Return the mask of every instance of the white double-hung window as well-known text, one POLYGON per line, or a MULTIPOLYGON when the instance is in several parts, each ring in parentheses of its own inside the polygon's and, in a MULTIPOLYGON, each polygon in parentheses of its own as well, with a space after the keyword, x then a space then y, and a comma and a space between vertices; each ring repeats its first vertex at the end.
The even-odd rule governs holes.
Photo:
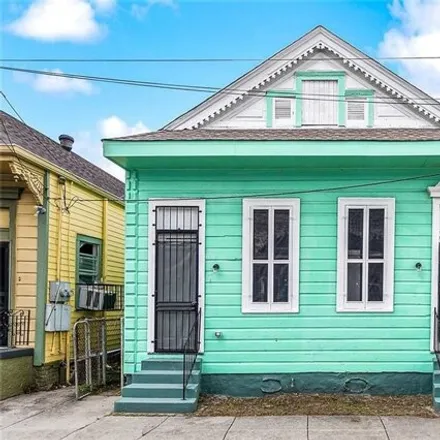
POLYGON ((243 228, 242 313, 289 312, 298 312, 299 268, 299 229, 300 207, 299 199, 243 199, 243 228))
POLYGON ((394 218, 395 204, 394 199, 386 198, 340 198, 338 202, 338 260, 337 311, 343 312, 355 311, 388 312, 393 311, 394 265, 394 218))

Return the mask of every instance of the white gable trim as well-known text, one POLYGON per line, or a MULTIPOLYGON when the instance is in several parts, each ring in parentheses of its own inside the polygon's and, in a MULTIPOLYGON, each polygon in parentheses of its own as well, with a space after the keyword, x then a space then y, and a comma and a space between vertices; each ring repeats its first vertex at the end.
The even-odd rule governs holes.
POLYGON ((341 60, 349 69, 362 75, 369 81, 391 96, 407 104, 434 122, 440 122, 440 111, 432 105, 419 105, 417 101, 434 99, 392 72, 373 59, 368 57, 363 53, 322 27, 318 27, 300 39, 276 54, 248 73, 203 102, 198 106, 173 121, 163 128, 168 129, 179 129, 200 128, 253 93, 261 93, 270 84, 288 71, 297 67, 298 63, 308 58, 313 54, 326 51, 341 60), (289 58, 288 62, 281 60, 289 58), (229 88, 232 92, 226 93, 229 88), (354 61, 353 58, 361 58, 354 61), (298 54, 293 54, 294 50, 298 54))

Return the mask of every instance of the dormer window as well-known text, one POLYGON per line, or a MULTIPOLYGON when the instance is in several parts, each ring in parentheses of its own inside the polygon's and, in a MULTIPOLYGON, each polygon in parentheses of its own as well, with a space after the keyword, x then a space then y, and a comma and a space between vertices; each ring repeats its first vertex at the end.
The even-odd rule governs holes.
POLYGON ((365 127, 367 124, 367 102, 366 98, 358 97, 355 97, 346 99, 347 117, 347 127, 365 127))
POLYGON ((293 121, 292 122, 293 116, 293 98, 273 98, 273 125, 276 127, 292 127, 293 121))
POLYGON ((338 126, 338 103, 337 99, 338 91, 338 80, 303 80, 302 85, 302 95, 303 100, 302 111, 302 126, 338 126))

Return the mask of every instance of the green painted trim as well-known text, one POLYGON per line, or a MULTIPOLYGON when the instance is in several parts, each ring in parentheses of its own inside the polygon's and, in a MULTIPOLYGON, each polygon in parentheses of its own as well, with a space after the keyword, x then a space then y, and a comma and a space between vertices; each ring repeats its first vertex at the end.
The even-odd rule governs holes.
POLYGON ((35 337, 34 360, 34 366, 39 366, 43 365, 45 357, 45 310, 48 282, 48 256, 49 224, 50 206, 48 202, 48 198, 50 181, 50 175, 46 169, 44 176, 43 199, 43 206, 46 210, 44 214, 38 214, 38 224, 37 228, 38 232, 37 245, 37 293, 36 298, 35 337))
POLYGON ((158 157, 162 158, 185 157, 238 157, 259 156, 263 157, 284 156, 292 157, 301 156, 305 157, 336 156, 350 157, 365 156, 388 156, 392 157, 407 156, 429 156, 440 157, 440 141, 340 141, 323 140, 303 141, 221 141, 180 141, 139 141, 135 142, 125 141, 105 141, 104 146, 105 156, 109 158, 147 158, 158 157))
POLYGON ((336 80, 338 83, 338 94, 339 98, 338 107, 338 116, 337 118, 339 126, 345 126, 346 122, 346 104, 343 97, 344 97, 346 84, 346 71, 301 71, 296 73, 295 78, 295 92, 296 96, 295 119, 295 127, 302 127, 302 104, 301 93, 303 92, 302 81, 307 79, 320 80, 336 80))
POLYGON ((346 72, 344 71, 299 71, 297 72, 296 72, 295 76, 300 78, 304 78, 323 79, 323 80, 328 79, 332 79, 344 77, 346 76, 346 72))
POLYGON ((266 127, 268 128, 272 128, 273 120, 273 100, 272 96, 268 95, 266 97, 266 127))
POLYGON ((256 397, 278 393, 344 393, 374 395, 405 395, 430 394, 432 390, 432 373, 419 373, 415 372, 401 373, 397 372, 383 373, 333 373, 312 372, 308 373, 275 374, 202 374, 201 393, 246 397, 256 397))
POLYGON ((343 97, 345 93, 346 83, 346 79, 345 75, 338 78, 338 93, 339 97, 338 108, 338 125, 343 128, 346 124, 346 103, 344 98, 343 97))
POLYGON ((99 270, 98 275, 98 279, 101 279, 102 273, 102 266, 103 262, 102 260, 103 240, 99 238, 84 235, 80 234, 77 234, 76 241, 76 254, 75 273, 75 277, 76 283, 79 283, 79 248, 80 242, 85 242, 98 245, 98 258, 99 264, 98 268, 99 270))
POLYGON ((4 200, 16 200, 20 199, 21 193, 23 189, 24 188, 2 188, 1 193, 1 198, 4 200))
POLYGON ((374 90, 370 89, 346 89, 345 92, 345 96, 348 97, 373 97, 374 95, 374 90))
POLYGON ((367 113, 368 111, 367 118, 367 126, 368 128, 372 128, 374 125, 374 106, 373 97, 374 95, 372 94, 371 96, 367 96, 367 113))

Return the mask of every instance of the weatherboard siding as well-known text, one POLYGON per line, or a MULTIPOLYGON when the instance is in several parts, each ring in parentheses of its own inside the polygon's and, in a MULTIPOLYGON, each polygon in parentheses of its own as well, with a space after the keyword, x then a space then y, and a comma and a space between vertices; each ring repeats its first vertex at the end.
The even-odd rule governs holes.
MULTIPOLYGON (((242 196, 343 186, 434 173, 434 170, 319 170, 310 172, 291 170, 231 171, 205 170, 170 171, 154 170, 129 173, 126 191, 128 199, 169 198, 206 198, 206 227, 205 322, 203 372, 209 373, 370 372, 428 372, 432 370, 430 350, 430 321, 431 200, 426 189, 437 183, 438 179, 421 179, 361 188, 293 195, 301 199, 300 238, 300 280, 299 313, 241 314, 242 260, 242 196), (394 197, 396 201, 394 313, 336 313, 337 224, 337 197, 394 197), (234 199, 209 200, 209 197, 232 195, 241 196, 234 199), (417 262, 423 263, 421 272, 414 269, 417 262), (212 272, 212 266, 219 263, 220 271, 212 272), (222 331, 222 338, 215 338, 215 331, 222 331)), ((128 201, 126 205, 126 262, 125 271, 126 305, 125 334, 125 372, 139 371, 141 361, 147 357, 148 202, 128 201)))

